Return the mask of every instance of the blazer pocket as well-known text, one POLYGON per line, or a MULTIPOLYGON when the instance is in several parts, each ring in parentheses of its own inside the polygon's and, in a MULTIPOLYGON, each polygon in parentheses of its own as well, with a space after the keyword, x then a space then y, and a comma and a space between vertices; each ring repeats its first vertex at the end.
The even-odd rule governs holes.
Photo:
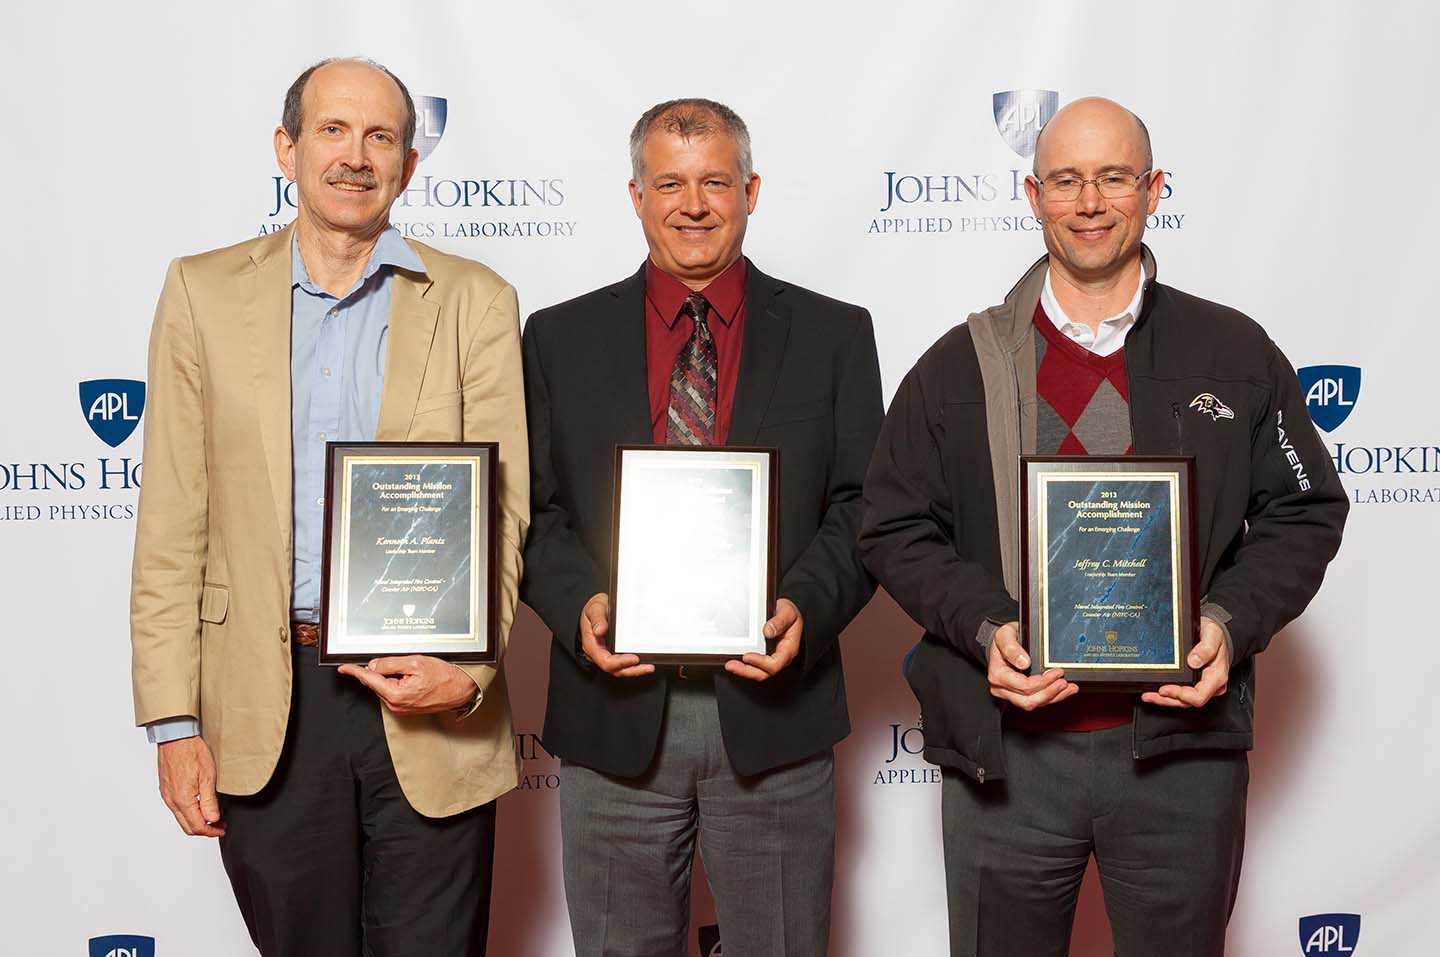
POLYGON ((418 415, 437 410, 455 406, 460 404, 462 399, 462 390, 429 395, 422 395, 417 401, 414 414, 418 415))
POLYGON ((768 409, 759 427, 763 428, 819 418, 830 412, 831 401, 823 398, 797 404, 768 409))
POLYGON ((228 587, 221 585, 206 583, 203 586, 199 617, 201 621, 216 624, 223 623, 227 617, 228 609, 228 587))

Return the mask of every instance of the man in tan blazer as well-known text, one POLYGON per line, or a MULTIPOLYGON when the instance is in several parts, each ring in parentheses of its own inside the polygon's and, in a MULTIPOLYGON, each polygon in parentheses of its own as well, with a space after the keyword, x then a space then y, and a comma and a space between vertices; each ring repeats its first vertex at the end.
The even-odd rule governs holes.
POLYGON ((145 462, 134 559, 131 618, 136 719, 157 743, 161 793, 186 834, 215 837, 253 941, 265 955, 484 954, 497 796, 515 786, 518 768, 504 679, 498 666, 460 666, 422 655, 386 658, 334 670, 319 667, 315 651, 326 441, 499 441, 497 632, 502 650, 513 619, 528 512, 528 471, 516 295, 487 267, 403 240, 389 222, 389 208, 415 171, 415 108, 399 78, 369 61, 337 60, 311 67, 292 84, 275 141, 278 162, 299 195, 297 222, 281 232, 172 263, 159 302, 150 345, 145 462))

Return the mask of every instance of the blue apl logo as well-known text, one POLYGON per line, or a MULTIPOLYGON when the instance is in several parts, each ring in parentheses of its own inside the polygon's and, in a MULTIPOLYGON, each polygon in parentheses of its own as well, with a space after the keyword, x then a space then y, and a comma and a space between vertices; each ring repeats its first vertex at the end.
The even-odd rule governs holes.
POLYGON ((91 429, 100 439, 112 448, 118 447, 133 433, 141 418, 145 403, 146 387, 143 381, 124 379, 100 379, 79 382, 79 396, 82 413, 91 429))
POLYGON ((1335 365, 1318 365, 1298 369, 1297 374, 1310 416, 1315 424, 1326 432, 1332 432, 1348 418, 1358 398, 1361 384, 1361 369, 1355 366, 1335 365))
POLYGON ((1353 953, 1359 936, 1361 917, 1357 914, 1332 913, 1308 916, 1299 918, 1299 936, 1303 955, 1336 955, 1353 953))
POLYGON ((1013 151, 1028 160, 1034 156, 1036 143, 1040 130, 1058 110, 1059 96, 1058 91, 1029 89, 1007 91, 994 93, 992 98, 995 123, 1000 136, 1013 151))
POLYGON ((155 939, 147 936, 133 935, 107 935, 89 939, 89 957, 155 957, 155 939))
POLYGON ((412 97, 416 112, 416 129, 414 145, 422 162, 430 156, 438 146, 443 135, 446 125, 448 107, 446 98, 421 95, 412 97))

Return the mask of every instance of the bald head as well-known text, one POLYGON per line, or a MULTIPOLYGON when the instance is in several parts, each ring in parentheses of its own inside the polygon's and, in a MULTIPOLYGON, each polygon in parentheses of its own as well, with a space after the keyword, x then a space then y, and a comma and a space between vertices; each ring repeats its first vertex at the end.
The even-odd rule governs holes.
POLYGON ((1125 157, 1135 164, 1134 173, 1149 169, 1154 165, 1148 130, 1138 116, 1114 101, 1099 97, 1088 97, 1071 102, 1057 112, 1045 125, 1037 138, 1033 169, 1034 176, 1041 179, 1060 169, 1075 168, 1078 158, 1103 153, 1125 157))

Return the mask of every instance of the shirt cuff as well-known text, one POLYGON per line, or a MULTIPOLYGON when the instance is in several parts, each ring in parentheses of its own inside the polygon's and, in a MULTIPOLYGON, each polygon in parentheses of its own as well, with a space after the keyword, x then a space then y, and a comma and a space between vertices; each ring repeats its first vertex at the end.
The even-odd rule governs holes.
POLYGON ((986 662, 989 657, 990 647, 998 630, 1007 623, 997 622, 991 619, 987 619, 981 623, 975 640, 982 650, 986 662))
POLYGON ((190 716, 177 716, 151 722, 145 725, 148 741, 153 744, 160 744, 191 737, 199 736, 200 732, 198 720, 190 716))
POLYGON ((1222 606, 1203 599, 1199 611, 1201 617, 1209 618, 1217 623, 1221 628, 1224 638, 1228 659, 1233 668, 1235 662, 1234 647, 1228 624, 1232 617, 1222 606))
MULTIPOLYGON (((477 682, 473 699, 467 705, 463 705, 453 711, 458 720, 466 718, 473 714, 480 706, 483 701, 484 695, 484 691, 477 682)), ((466 673, 467 677, 474 681, 473 677, 466 673)), ((457 669, 463 672, 463 669, 457 669)))

